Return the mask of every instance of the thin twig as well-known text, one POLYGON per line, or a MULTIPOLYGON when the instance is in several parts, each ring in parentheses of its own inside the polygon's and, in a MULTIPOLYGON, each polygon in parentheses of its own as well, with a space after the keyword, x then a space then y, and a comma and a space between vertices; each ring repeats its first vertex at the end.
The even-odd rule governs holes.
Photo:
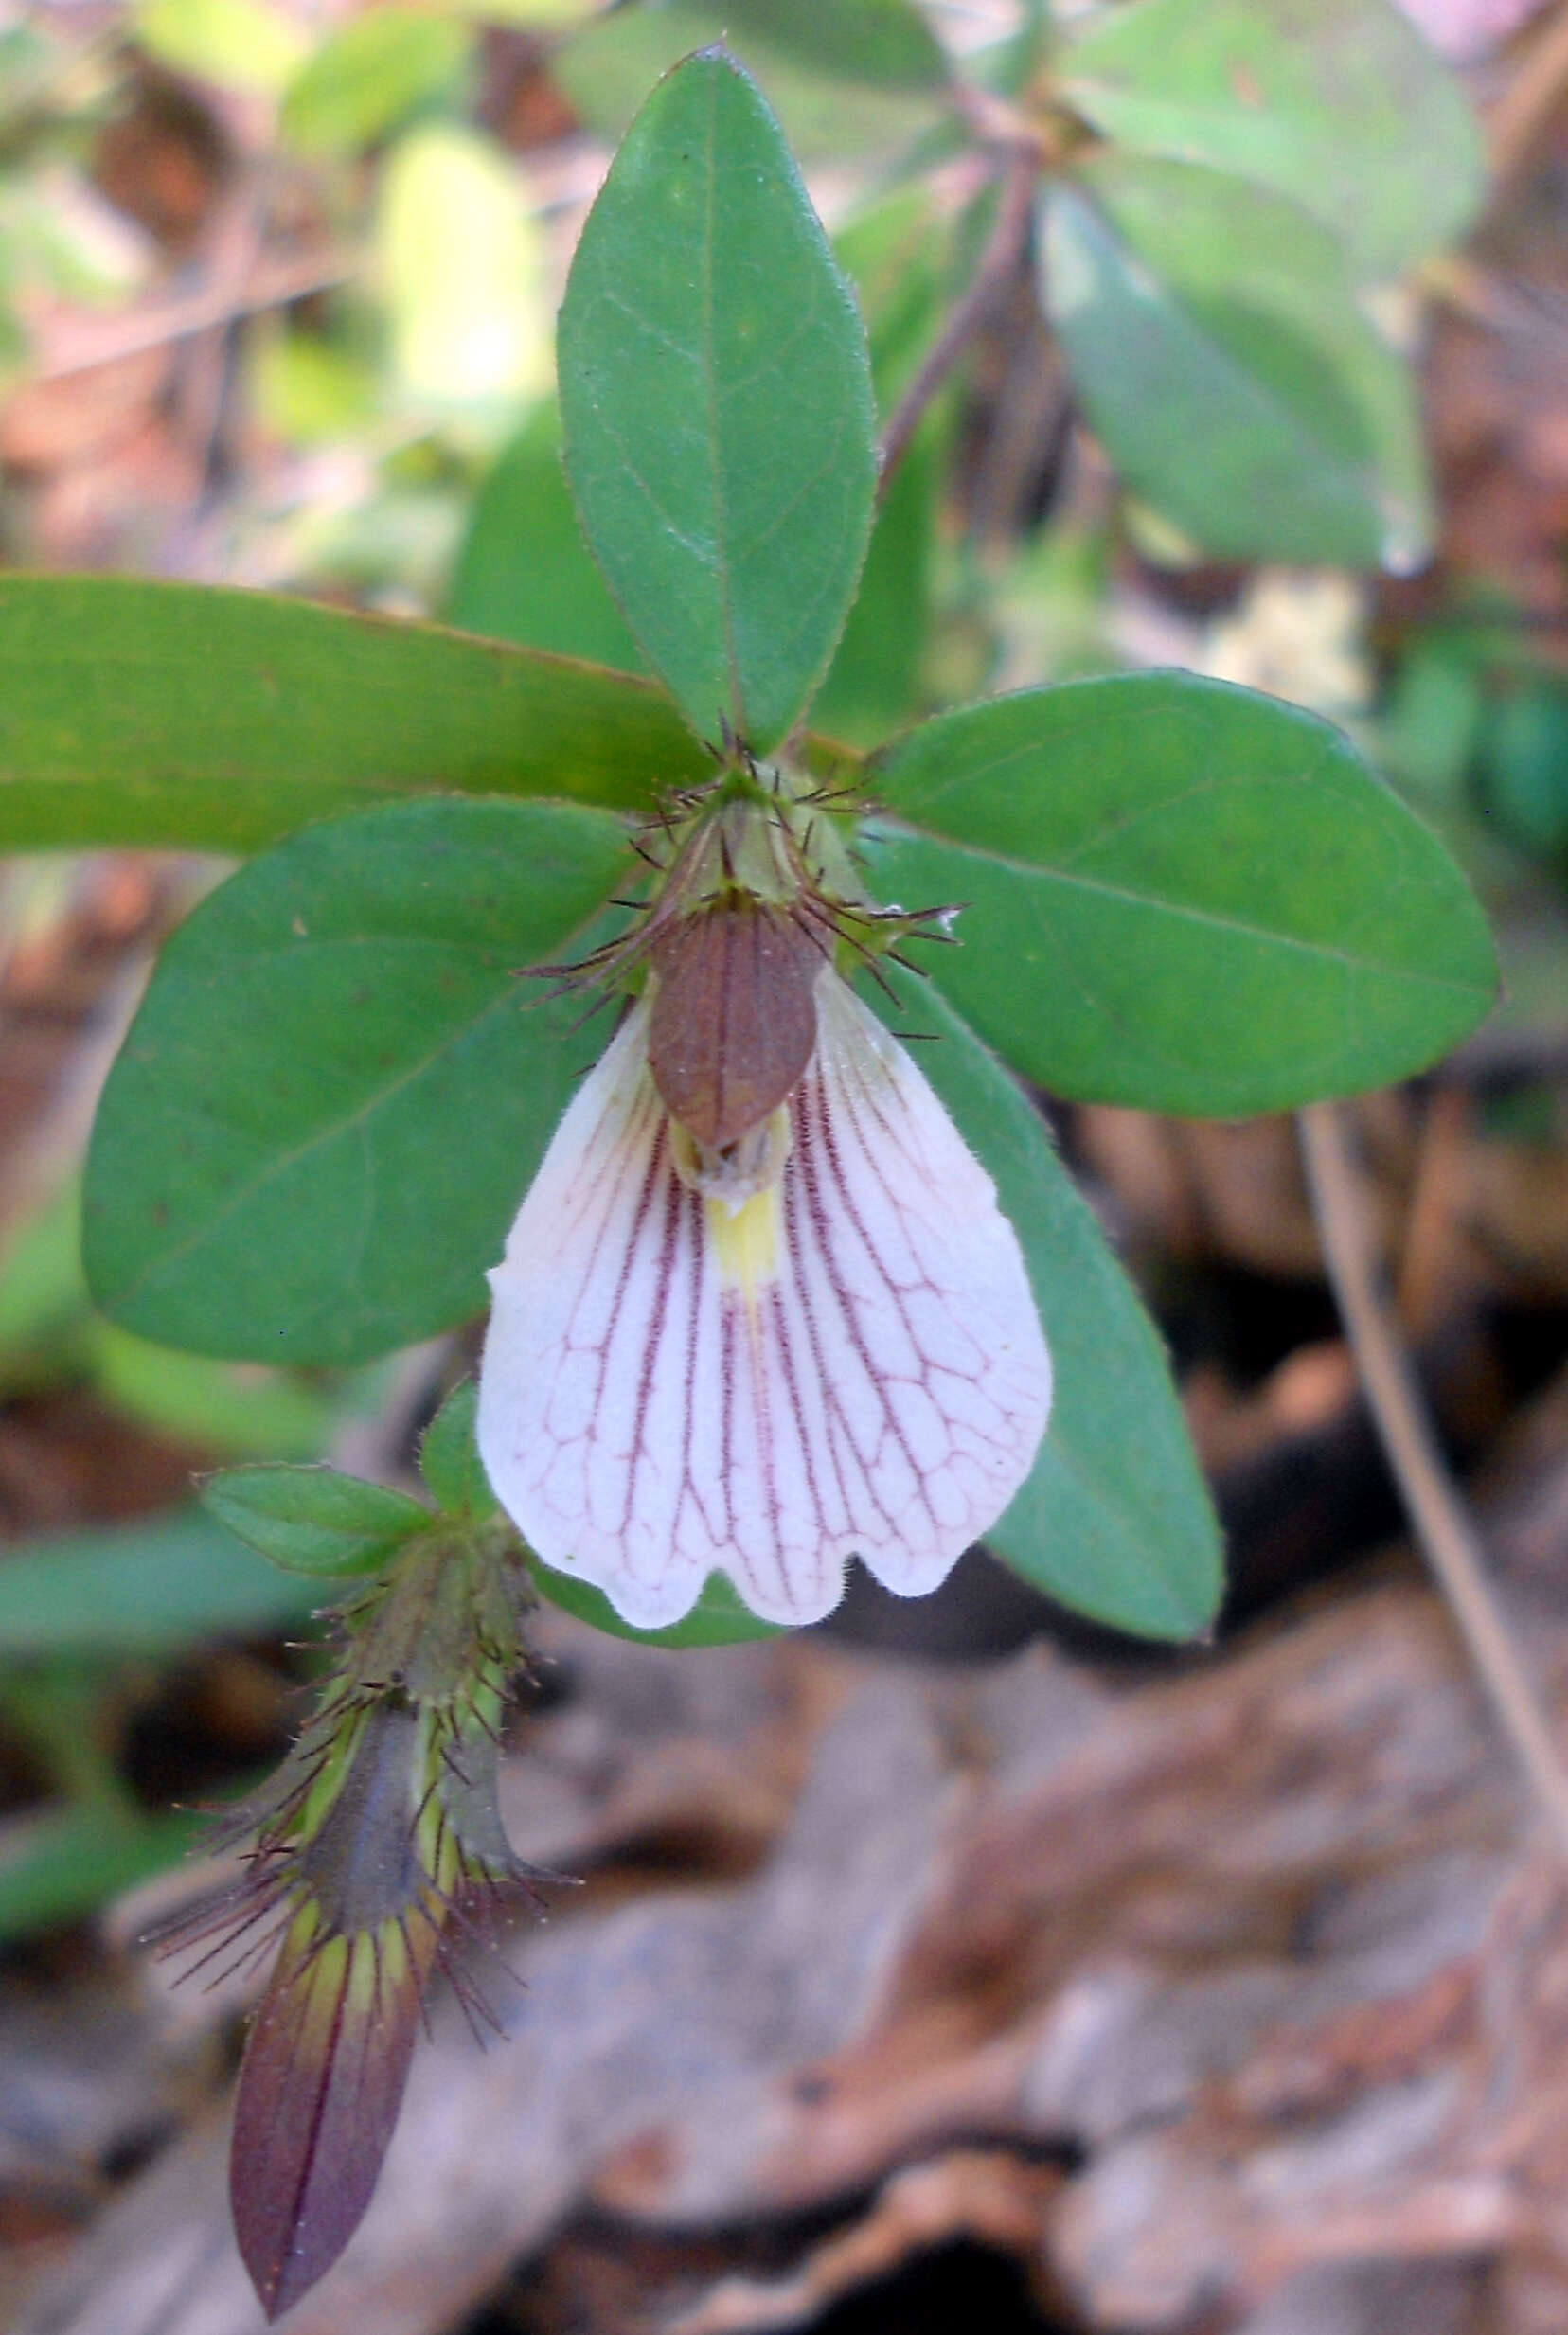
POLYGON ((1538 1697, 1508 1632, 1488 1581, 1485 1553, 1457 1487, 1445 1466, 1411 1361, 1379 1284, 1367 1227, 1367 1211, 1342 1113, 1334 1103, 1311 1105, 1300 1114, 1303 1151, 1323 1251, 1371 1413, 1418 1540, 1448 1601, 1497 1719, 1563 1852, 1568 1855, 1568 1782, 1538 1697))
POLYGON ((339 285, 354 273, 355 258, 346 251, 334 250, 298 259, 276 260, 258 266, 247 283, 238 288, 226 283, 103 317, 73 312, 43 320, 37 325, 38 361, 27 373, 30 383, 50 382, 93 369, 269 309, 288 304, 339 285))
POLYGON ((926 411, 1006 294, 1013 278, 1026 241, 1040 161, 1038 149, 1028 146, 1012 149, 1002 175, 997 215, 969 289, 951 312, 944 329, 891 416, 882 440, 879 492, 884 495, 910 446, 926 411))

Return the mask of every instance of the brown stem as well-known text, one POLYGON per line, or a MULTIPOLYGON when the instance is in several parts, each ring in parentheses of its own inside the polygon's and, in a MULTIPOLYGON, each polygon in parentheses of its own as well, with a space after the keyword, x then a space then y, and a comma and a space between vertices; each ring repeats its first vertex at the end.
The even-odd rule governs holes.
POLYGON ((247 315, 332 288, 354 273, 354 260, 347 252, 333 251, 300 258, 259 263, 243 286, 221 284, 104 317, 72 312, 44 320, 38 330, 38 358, 28 376, 33 383, 60 380, 231 322, 247 315))
POLYGON ((1487 124, 1495 189, 1516 174, 1534 153, 1539 138, 1568 94, 1568 7, 1561 7, 1545 26, 1524 56, 1508 87, 1491 110, 1487 124))
POLYGON ((1002 175, 997 215, 969 289, 952 311, 945 327, 892 414, 882 439, 879 493, 884 496, 930 405, 991 315, 1011 282, 1025 243, 1041 154, 1033 144, 1012 149, 1002 175))
POLYGON ((1488 1581, 1485 1553, 1461 1494, 1443 1461, 1414 1368, 1379 1282, 1372 1257, 1365 1200, 1342 1113, 1335 1104, 1322 1102, 1299 1114, 1303 1151, 1322 1247, 1369 1407, 1417 1535, 1453 1614, 1485 1692, 1562 1852, 1568 1855, 1568 1783, 1537 1694, 1508 1632, 1488 1581))

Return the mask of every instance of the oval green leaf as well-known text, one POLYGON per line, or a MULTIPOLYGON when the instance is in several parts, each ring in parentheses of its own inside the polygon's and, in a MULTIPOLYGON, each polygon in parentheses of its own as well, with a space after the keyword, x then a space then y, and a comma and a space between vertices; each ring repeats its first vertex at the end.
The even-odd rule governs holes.
POLYGON ((625 829, 609 814, 560 804, 437 799, 396 805, 311 829, 251 864, 207 898, 168 945, 104 1092, 90 1152, 84 1202, 84 1257, 94 1296, 114 1318, 165 1343, 237 1358, 330 1363, 365 1359, 480 1312, 484 1280, 577 1077, 603 1042, 582 1025, 584 1001, 518 978, 524 968, 577 954, 589 920, 627 869, 625 829))
POLYGON ((1209 165, 1289 197, 1341 238, 1354 270, 1366 278, 1396 275, 1458 234, 1476 211, 1485 185, 1484 160, 1475 122, 1457 83, 1392 0, 1141 0, 1139 5, 1098 12, 1060 62, 1060 93, 1093 125, 1126 149, 1209 165))
POLYGON ((603 1592, 588 1582, 573 1578, 533 1559, 530 1565, 536 1587, 549 1602, 608 1634, 652 1647, 670 1649, 729 1645, 784 1634, 779 1627, 757 1618, 745 1605, 726 1575, 710 1575, 694 1607, 681 1622, 654 1631, 636 1629, 623 1620, 603 1592))
POLYGON ((716 740, 723 722, 759 752, 778 743, 825 674, 854 594, 869 536, 876 473, 873 405, 864 331, 777 125, 754 84, 725 54, 706 52, 685 61, 658 87, 633 123, 581 235, 560 320, 560 377, 567 471, 590 543, 634 635, 701 738, 716 740))
POLYGON ((918 1061, 971 1147, 996 1183, 1000 1203, 1020 1238, 1052 1358, 1056 1390, 1050 1425, 1031 1473, 986 1542, 1025 1578, 1071 1609, 1137 1635, 1189 1639, 1211 1622, 1223 1587, 1218 1527, 1161 1343, 1144 1309, 1052 1146, 1041 1117, 1007 1072, 932 985, 906 985, 898 1005, 872 992, 869 1000, 891 1028, 932 1036, 918 1061))
POLYGON ((209 1476, 201 1483, 199 1495, 204 1507, 231 1532, 286 1572, 326 1577, 343 1577, 381 1571, 401 1545, 432 1524, 431 1513, 404 1493, 323 1467, 275 1464, 233 1469, 209 1476))
POLYGON ((401 795, 446 788, 492 794, 546 794, 647 811, 657 785, 691 783, 709 767, 663 694, 646 682, 415 623, 349 614, 262 594, 117 578, 0 577, 0 850, 173 845, 239 852, 252 850, 310 821, 401 795))
POLYGON ((417 107, 448 92, 470 63, 475 44, 472 28, 436 11, 395 5, 382 6, 347 20, 332 32, 291 81, 284 98, 279 125, 284 140, 302 153, 348 156, 386 136, 417 107))
POLYGON ((1044 298, 1088 418, 1127 484, 1203 549, 1218 556, 1411 569, 1431 548, 1432 520, 1415 390, 1407 370, 1362 313, 1335 239, 1304 213, 1262 189, 1202 168, 1108 153, 1049 192, 1042 241, 1044 298))
POLYGON ((1422 1068, 1473 1028, 1496 997, 1495 955, 1482 907, 1444 848, 1327 722, 1284 703, 1190 674, 1156 671, 1024 692, 929 722, 894 745, 872 774, 889 815, 866 838, 878 891, 907 905, 964 901, 956 946, 931 953, 933 976, 986 1041, 1025 1075, 1066 1096, 1190 1114, 1238 1116, 1371 1087, 1422 1068))

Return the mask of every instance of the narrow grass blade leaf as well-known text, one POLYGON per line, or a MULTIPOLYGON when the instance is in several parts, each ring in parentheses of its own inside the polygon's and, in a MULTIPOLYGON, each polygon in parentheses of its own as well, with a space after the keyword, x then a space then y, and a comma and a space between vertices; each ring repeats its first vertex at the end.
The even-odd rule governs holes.
POLYGON ((250 851, 311 821, 401 795, 442 790, 513 795, 547 794, 646 811, 659 784, 692 782, 710 767, 661 693, 643 681, 403 621, 354 615, 261 594, 121 578, 0 577, 0 850, 80 848, 120 843, 250 851))

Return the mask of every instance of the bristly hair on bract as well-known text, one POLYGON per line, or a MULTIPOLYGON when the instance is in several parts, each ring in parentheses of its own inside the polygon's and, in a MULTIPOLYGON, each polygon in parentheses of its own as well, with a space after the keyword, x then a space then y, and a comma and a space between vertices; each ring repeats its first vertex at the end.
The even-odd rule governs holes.
POLYGON ((724 1151, 782 1104, 803 1077, 816 1043, 818 979, 828 968, 847 974, 864 967, 891 996, 883 960, 921 972, 904 947, 914 940, 949 941, 953 906, 911 910, 873 903, 861 880, 852 839, 854 823, 869 807, 848 789, 761 765, 726 735, 727 766, 703 786, 672 792, 631 841, 649 872, 641 895, 615 901, 635 918, 631 928, 573 962, 534 969, 560 991, 593 987, 604 998, 650 989, 649 1061, 656 1085, 674 1120, 708 1151, 724 1151))
POLYGON ((528 1666, 522 1623, 533 1597, 520 1544, 499 1520, 470 1529, 434 1523, 399 1551, 388 1573, 337 1613, 337 1663, 313 1712, 275 1777, 219 1822, 212 1845, 242 1855, 241 1875, 151 1936, 158 1952, 187 1958, 180 1980, 216 1984, 276 1955, 249 2032, 238 2090, 231 2154, 231 2201, 239 2248, 268 2319, 291 2308, 334 2262, 367 2209, 399 2112, 433 1976, 445 1973, 476 2037, 500 2028, 462 1951, 473 1938, 494 1938, 497 1915, 553 1876, 527 1865, 513 1853, 501 1819, 497 1791, 500 1729, 515 1680, 528 1666))

